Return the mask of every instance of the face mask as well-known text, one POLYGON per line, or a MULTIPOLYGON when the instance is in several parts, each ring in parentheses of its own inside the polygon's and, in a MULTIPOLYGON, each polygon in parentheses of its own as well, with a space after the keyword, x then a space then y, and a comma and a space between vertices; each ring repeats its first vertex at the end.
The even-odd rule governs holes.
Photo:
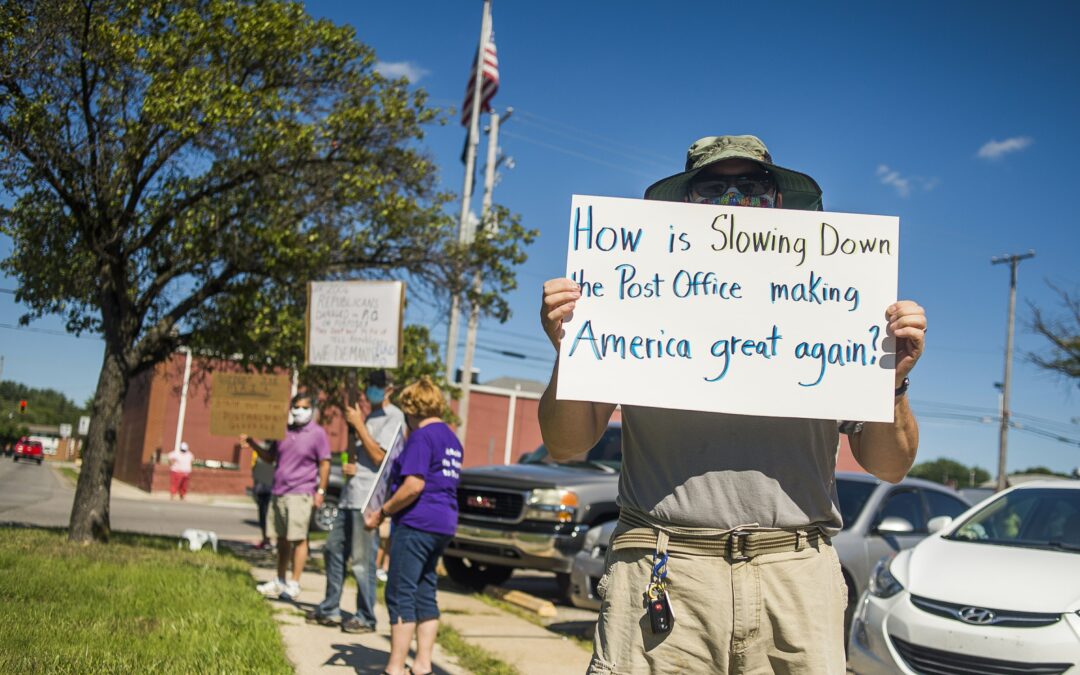
POLYGON ((734 185, 722 195, 713 197, 704 197, 694 194, 690 194, 689 201, 694 203, 730 206, 740 206, 770 208, 775 208, 775 192, 771 192, 758 196, 750 196, 744 195, 734 185))
POLYGON ((291 413, 293 421, 293 424, 301 426, 305 425, 311 421, 313 412, 311 408, 303 408, 295 407, 291 409, 291 413))
POLYGON ((385 397, 385 389, 383 388, 372 386, 368 386, 365 392, 366 397, 372 404, 377 405, 382 403, 385 397))

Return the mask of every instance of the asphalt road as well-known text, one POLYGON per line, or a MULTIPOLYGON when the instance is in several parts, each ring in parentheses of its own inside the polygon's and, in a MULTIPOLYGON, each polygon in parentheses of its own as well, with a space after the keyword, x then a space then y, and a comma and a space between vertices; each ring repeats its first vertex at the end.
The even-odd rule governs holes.
MULTIPOLYGON (((113 530, 177 536, 186 528, 214 530, 220 538, 257 541, 259 536, 255 504, 206 505, 189 502, 169 502, 147 496, 139 499, 124 498, 113 495, 110 507, 110 522, 113 530)), ((15 523, 51 527, 64 527, 68 526, 74 495, 74 488, 70 481, 47 464, 16 463, 4 456, 0 460, 0 523, 15 523)))

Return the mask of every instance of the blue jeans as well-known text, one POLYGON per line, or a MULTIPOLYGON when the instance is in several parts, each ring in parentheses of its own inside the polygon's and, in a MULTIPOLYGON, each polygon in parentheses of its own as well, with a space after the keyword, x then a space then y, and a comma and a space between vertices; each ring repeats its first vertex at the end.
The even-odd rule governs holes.
POLYGON ((440 617, 436 601, 436 589, 437 581, 436 566, 439 558, 452 536, 422 531, 399 523, 394 528, 390 552, 390 562, 385 597, 391 624, 406 622, 420 622, 440 617))
POLYGON ((376 556, 378 548, 378 534, 376 530, 365 530, 363 520, 363 512, 359 509, 339 509, 324 547, 327 585, 324 599, 315 610, 319 615, 337 619, 341 617, 340 602, 346 573, 345 564, 347 559, 351 559, 351 568, 358 586, 356 619, 373 628, 377 625, 374 610, 376 598, 376 556))

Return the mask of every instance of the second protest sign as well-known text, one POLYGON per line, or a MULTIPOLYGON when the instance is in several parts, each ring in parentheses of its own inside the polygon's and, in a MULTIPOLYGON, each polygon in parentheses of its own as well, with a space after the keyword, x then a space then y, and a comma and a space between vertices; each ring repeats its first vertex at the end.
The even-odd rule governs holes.
POLYGON ((899 219, 885 216, 689 204, 574 195, 570 220, 567 273, 583 290, 561 343, 557 398, 752 415, 892 422, 895 355, 885 333, 885 309, 896 300, 899 219))

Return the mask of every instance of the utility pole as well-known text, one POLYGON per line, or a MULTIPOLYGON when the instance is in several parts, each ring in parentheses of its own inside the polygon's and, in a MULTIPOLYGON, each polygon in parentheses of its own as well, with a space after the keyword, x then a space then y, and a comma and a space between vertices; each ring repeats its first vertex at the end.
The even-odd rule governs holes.
POLYGON ((992 257, 991 263, 996 265, 1006 263, 1010 264, 1010 287, 1008 309, 1008 317, 1005 356, 1004 376, 1002 384, 1001 421, 999 439, 999 449, 997 487, 998 492, 1007 488, 1007 470, 1006 466, 1008 430, 1010 422, 1010 410, 1009 405, 1013 344, 1016 288, 1017 282, 1017 266, 1023 260, 1033 258, 1035 254, 1034 249, 1026 253, 992 257))
MULTIPOLYGON (((459 401, 458 414, 460 421, 458 428, 459 440, 464 444, 467 432, 473 361, 476 344, 479 316, 479 307, 474 303, 470 308, 464 358, 462 370, 461 397, 459 401)), ((498 140, 500 117, 498 113, 492 111, 488 140, 484 189, 480 222, 480 227, 486 230, 497 227, 491 220, 491 208, 493 201, 493 192, 496 180, 496 169, 499 161, 498 150, 498 140)), ((472 286, 476 294, 482 290, 482 279, 479 273, 475 273, 472 286)), ((512 112, 510 107, 502 119, 508 119, 512 112)))
MULTIPOLYGON (((485 49, 489 40, 491 25, 490 0, 484 0, 480 39, 477 50, 473 88, 472 111, 466 148, 466 163, 461 210, 459 218, 459 243, 463 244, 467 242, 469 226, 468 219, 473 188, 476 154, 479 141, 479 119, 481 110, 483 75, 485 59, 485 49)), ((451 384, 454 380, 458 333, 458 327, 461 299, 459 294, 452 295, 446 349, 446 381, 451 384)), ((471 373, 465 373, 463 380, 471 379, 471 373)))

